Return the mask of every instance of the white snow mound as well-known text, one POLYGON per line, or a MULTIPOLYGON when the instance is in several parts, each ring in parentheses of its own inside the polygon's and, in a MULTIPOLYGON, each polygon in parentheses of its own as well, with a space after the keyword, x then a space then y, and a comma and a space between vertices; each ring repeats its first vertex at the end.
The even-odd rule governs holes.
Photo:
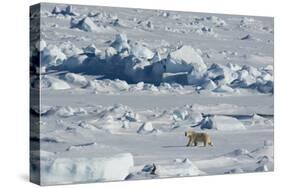
POLYGON ((185 72, 183 71, 189 72, 193 69, 198 72, 205 72, 207 69, 207 67, 202 58, 196 51, 195 49, 190 46, 185 46, 185 45, 175 51, 170 53, 168 57, 168 60, 166 65, 167 69, 166 71, 169 72, 185 72))
POLYGON ((243 124, 237 119, 232 117, 222 116, 214 116, 212 119, 214 126, 217 130, 224 130, 228 131, 237 130, 244 130, 245 128, 243 124))
POLYGON ((152 123, 150 122, 146 122, 144 123, 138 128, 137 133, 141 134, 145 134, 156 133, 156 134, 160 133, 157 129, 153 128, 152 123))
POLYGON ((203 129, 215 129, 221 131, 227 131, 240 130, 244 130, 246 129, 244 125, 237 119, 232 117, 224 116, 215 116, 210 118, 208 117, 204 118, 199 124, 202 130, 203 129))
POLYGON ((121 52, 121 51, 126 49, 130 49, 130 47, 128 43, 127 36, 126 34, 118 34, 115 36, 115 40, 112 42, 111 47, 113 47, 113 48, 117 50, 115 51, 121 52))
POLYGON ((138 43, 137 43, 131 46, 131 54, 139 58, 150 59, 152 59, 154 55, 154 54, 151 50, 144 46, 138 43))
POLYGON ((175 164, 176 165, 159 165, 158 169, 156 171, 157 174, 161 177, 181 176, 195 176, 202 175, 205 173, 201 171, 189 160, 188 159, 184 159, 184 162, 175 164))
POLYGON ((43 47, 41 58, 42 56, 42 60, 41 60, 44 64, 49 65, 56 66, 62 64, 67 58, 66 56, 57 46, 53 45, 49 45, 44 48, 43 47))
POLYGON ((64 118, 76 115, 83 115, 87 114, 87 111, 84 109, 80 107, 76 108, 68 106, 63 106, 65 107, 58 107, 56 112, 56 116, 57 115, 61 117, 65 117, 64 118))
POLYGON ((213 90, 214 92, 223 93, 230 93, 234 92, 234 89, 233 89, 227 85, 222 85, 213 90))
MULTIPOLYGON (((68 83, 64 81, 57 78, 45 75, 41 77, 40 81, 40 85, 39 87, 42 89, 47 89, 60 90, 69 89, 71 88, 68 83)), ((33 86, 36 87, 37 87, 37 86, 33 86)))
POLYGON ((67 73, 65 76, 66 81, 68 81, 68 82, 73 84, 76 85, 83 87, 86 87, 84 86, 88 85, 88 81, 84 76, 77 74, 71 73, 67 73))
POLYGON ((98 25, 91 20, 91 18, 87 17, 84 18, 78 21, 74 19, 71 20, 71 28, 77 28, 84 31, 89 32, 103 32, 107 30, 102 26, 98 25))
POLYGON ((134 166, 133 156, 129 153, 118 154, 110 157, 90 158, 56 158, 49 168, 50 169, 42 172, 47 174, 43 175, 41 180, 43 185, 52 184, 62 184, 84 182, 90 182, 111 181, 124 180, 129 173, 129 169, 134 166))

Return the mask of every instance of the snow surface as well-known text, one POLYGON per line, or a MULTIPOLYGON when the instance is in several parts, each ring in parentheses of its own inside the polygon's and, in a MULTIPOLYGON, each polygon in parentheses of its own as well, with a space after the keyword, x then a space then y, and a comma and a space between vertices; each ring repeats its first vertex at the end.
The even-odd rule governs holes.
POLYGON ((273 19, 265 17, 239 16, 152 10, 127 9, 123 8, 57 5, 42 3, 40 40, 36 40, 31 48, 32 71, 41 75, 34 74, 31 78, 31 95, 41 87, 40 100, 41 107, 31 106, 31 118, 41 115, 40 122, 31 125, 31 144, 37 146, 40 141, 40 150, 31 151, 31 176, 35 176, 41 167, 41 183, 45 185, 107 181, 221 174, 249 172, 272 171, 274 167, 273 147, 274 115, 274 38, 273 19), (188 130, 208 133, 212 140, 214 147, 185 147, 188 141, 183 133, 188 130), (36 134, 40 125, 40 135, 36 134), (40 64, 32 62, 40 60, 40 64))

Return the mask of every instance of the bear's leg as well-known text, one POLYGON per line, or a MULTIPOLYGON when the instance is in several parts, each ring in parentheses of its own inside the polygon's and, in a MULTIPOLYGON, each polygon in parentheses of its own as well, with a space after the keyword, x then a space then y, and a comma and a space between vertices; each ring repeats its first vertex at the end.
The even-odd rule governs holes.
POLYGON ((187 145, 185 146, 189 147, 191 145, 192 139, 193 138, 190 138, 187 145))
POLYGON ((207 145, 207 142, 205 140, 204 142, 204 147, 208 146, 207 145))

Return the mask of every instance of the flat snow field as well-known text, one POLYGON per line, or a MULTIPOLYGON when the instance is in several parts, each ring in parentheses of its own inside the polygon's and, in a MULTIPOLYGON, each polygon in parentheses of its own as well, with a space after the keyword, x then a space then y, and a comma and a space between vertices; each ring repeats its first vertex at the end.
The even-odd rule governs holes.
POLYGON ((123 8, 57 5, 42 3, 40 14, 31 14, 31 32, 36 33, 36 16, 40 15, 41 23, 40 37, 36 34, 31 39, 31 70, 40 74, 31 77, 31 91, 32 103, 40 88, 40 108, 31 105, 31 119, 40 116, 40 121, 31 125, 31 168, 32 172, 31 177, 35 179, 40 168, 41 184, 45 185, 155 178, 272 171, 274 167, 274 74, 273 66, 274 32, 273 18, 265 17, 224 15, 153 10, 127 9, 123 8), (204 147, 201 142, 196 146, 186 146, 189 140, 185 135, 186 130, 209 134, 213 146, 204 147), (40 58, 40 66, 34 62, 40 58))

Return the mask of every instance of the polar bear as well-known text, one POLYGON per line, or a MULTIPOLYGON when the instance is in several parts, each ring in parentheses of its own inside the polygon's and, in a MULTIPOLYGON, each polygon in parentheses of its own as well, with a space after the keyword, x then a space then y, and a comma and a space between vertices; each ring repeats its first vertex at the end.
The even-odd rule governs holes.
POLYGON ((199 142, 203 142, 204 146, 205 147, 209 145, 209 146, 213 146, 213 144, 210 137, 207 133, 199 133, 192 131, 191 132, 190 130, 185 132, 185 136, 189 138, 189 140, 187 146, 193 146, 191 145, 197 146, 199 142))

